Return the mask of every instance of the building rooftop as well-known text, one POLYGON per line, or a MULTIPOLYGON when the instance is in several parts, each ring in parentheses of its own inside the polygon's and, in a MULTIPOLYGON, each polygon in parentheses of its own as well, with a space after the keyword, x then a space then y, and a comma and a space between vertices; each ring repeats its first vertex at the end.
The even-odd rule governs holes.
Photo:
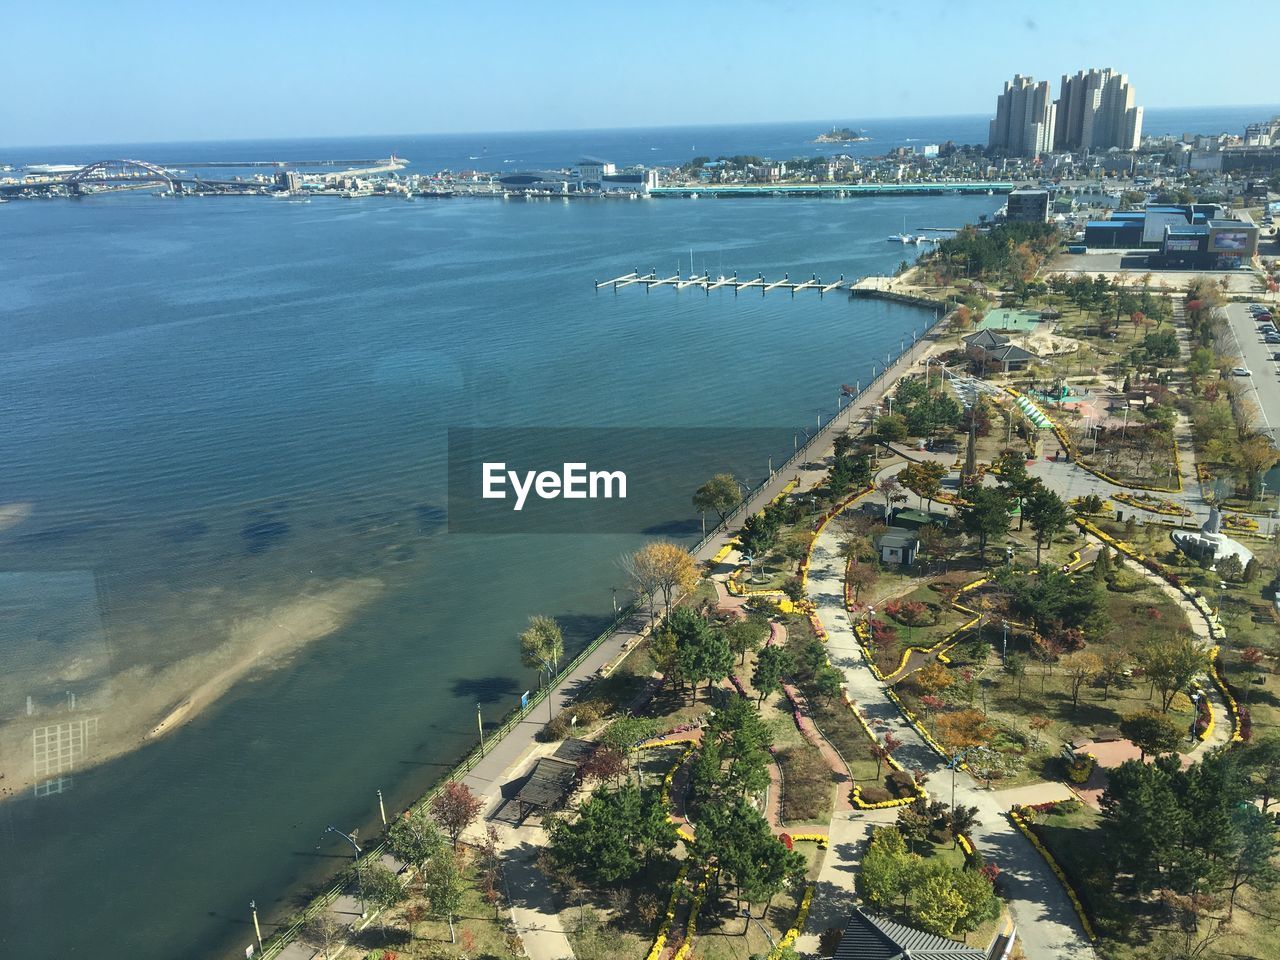
POLYGON ((977 333, 965 336, 962 340, 968 345, 988 349, 1002 346, 1010 343, 1009 338, 989 330, 984 329, 977 333))
POLYGON ((833 960, 985 960, 985 951, 953 940, 933 935, 893 921, 866 913, 860 907, 855 907, 846 927, 833 960))
POLYGON ((901 527, 890 526, 879 537, 879 547, 901 548, 912 547, 919 543, 919 537, 915 531, 901 527))

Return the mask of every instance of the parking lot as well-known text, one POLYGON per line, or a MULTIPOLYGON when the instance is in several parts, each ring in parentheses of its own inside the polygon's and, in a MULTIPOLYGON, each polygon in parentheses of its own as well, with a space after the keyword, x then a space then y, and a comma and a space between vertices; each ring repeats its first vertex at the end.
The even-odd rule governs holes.
POLYGON ((1135 285, 1141 277, 1150 271, 1152 287, 1156 289, 1163 287, 1169 291, 1184 290, 1191 280, 1200 276, 1207 276, 1217 280, 1227 277, 1230 293, 1243 294, 1257 289, 1257 278, 1252 271, 1239 270, 1234 271, 1184 270, 1149 271, 1147 266, 1148 250, 1092 250, 1083 254, 1059 254, 1040 275, 1081 273, 1092 277, 1100 273, 1111 279, 1119 279, 1126 284, 1135 285))
MULTIPOLYGON (((1248 303, 1231 303, 1224 309, 1236 339, 1243 365, 1252 375, 1247 378, 1251 383, 1260 412, 1260 427, 1270 432, 1274 441, 1280 428, 1280 363, 1272 358, 1280 352, 1280 344, 1266 343, 1248 309, 1248 303)), ((1277 306, 1274 298, 1269 301, 1258 297, 1257 301, 1273 309, 1277 306)))

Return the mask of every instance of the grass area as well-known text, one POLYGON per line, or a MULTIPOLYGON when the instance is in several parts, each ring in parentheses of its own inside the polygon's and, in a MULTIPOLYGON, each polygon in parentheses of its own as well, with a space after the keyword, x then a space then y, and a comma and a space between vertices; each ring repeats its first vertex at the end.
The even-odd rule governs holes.
MULTIPOLYGON (((1050 814, 1035 814, 1033 829, 1070 879, 1102 938, 1098 945, 1100 954, 1110 960, 1136 960, 1159 931, 1170 930, 1165 910, 1155 902, 1138 900, 1121 892, 1102 856, 1101 815, 1090 807, 1078 803, 1056 807, 1050 814)), ((1274 918, 1273 895, 1245 886, 1238 897, 1228 934, 1214 944, 1206 958, 1248 957, 1252 960, 1280 960, 1280 928, 1274 918)))
POLYGON ((372 951, 383 949, 393 950, 403 960, 479 957, 512 957, 523 955, 513 949, 509 916, 501 901, 495 906, 487 901, 483 892, 483 882, 476 874, 474 857, 468 856, 465 874, 466 884, 462 905, 454 919, 457 941, 452 943, 447 918, 430 915, 421 890, 416 881, 409 886, 410 897, 406 902, 375 921, 355 936, 353 943, 359 956, 366 956, 358 950, 372 951))
MULTIPOLYGON (((991 772, 1002 788, 1045 779, 1063 779, 1059 756, 1062 744, 1089 739, 1101 731, 1116 728, 1124 715, 1159 706, 1147 683, 1130 681, 1104 690, 1096 680, 1082 688, 1077 706, 1072 704, 1071 681, 1063 665, 1031 660, 1021 681, 1002 670, 1000 655, 1005 633, 995 625, 1000 623, 998 592, 993 588, 984 588, 970 595, 971 605, 981 605, 984 594, 992 600, 993 615, 979 637, 976 632, 953 650, 949 672, 955 682, 941 694, 949 707, 978 707, 997 731, 993 744, 1003 759, 991 772)), ((1123 649, 1154 632, 1165 635, 1190 629, 1178 604, 1154 585, 1135 579, 1133 592, 1105 592, 1107 611, 1113 625, 1104 639, 1085 648, 1096 655, 1123 649)), ((936 717, 922 700, 923 691, 909 678, 896 686, 907 705, 933 727, 936 717)), ((1169 714, 1175 723, 1188 730, 1192 719, 1191 701, 1179 694, 1169 714)), ((1022 628, 1009 631, 1008 651, 1030 653, 1032 635, 1022 628)), ((1188 737, 1183 749, 1190 749, 1195 743, 1188 737)), ((1126 569, 1125 576, 1138 574, 1126 569)))

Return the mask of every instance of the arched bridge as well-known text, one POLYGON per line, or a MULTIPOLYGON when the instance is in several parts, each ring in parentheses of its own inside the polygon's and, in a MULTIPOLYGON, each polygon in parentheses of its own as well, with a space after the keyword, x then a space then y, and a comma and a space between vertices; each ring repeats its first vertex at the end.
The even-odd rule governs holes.
POLYGON ((149 162, 127 159, 115 159, 94 162, 66 176, 63 182, 74 192, 80 192, 83 186, 93 184, 164 183, 172 189, 178 178, 168 171, 149 162))

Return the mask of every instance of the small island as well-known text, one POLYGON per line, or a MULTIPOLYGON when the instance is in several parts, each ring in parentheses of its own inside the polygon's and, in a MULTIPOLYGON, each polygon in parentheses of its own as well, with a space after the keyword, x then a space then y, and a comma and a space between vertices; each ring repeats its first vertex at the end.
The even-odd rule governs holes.
POLYGON ((861 142, 871 139, 858 131, 847 127, 833 127, 830 131, 822 133, 814 139, 813 143, 838 143, 861 142))

